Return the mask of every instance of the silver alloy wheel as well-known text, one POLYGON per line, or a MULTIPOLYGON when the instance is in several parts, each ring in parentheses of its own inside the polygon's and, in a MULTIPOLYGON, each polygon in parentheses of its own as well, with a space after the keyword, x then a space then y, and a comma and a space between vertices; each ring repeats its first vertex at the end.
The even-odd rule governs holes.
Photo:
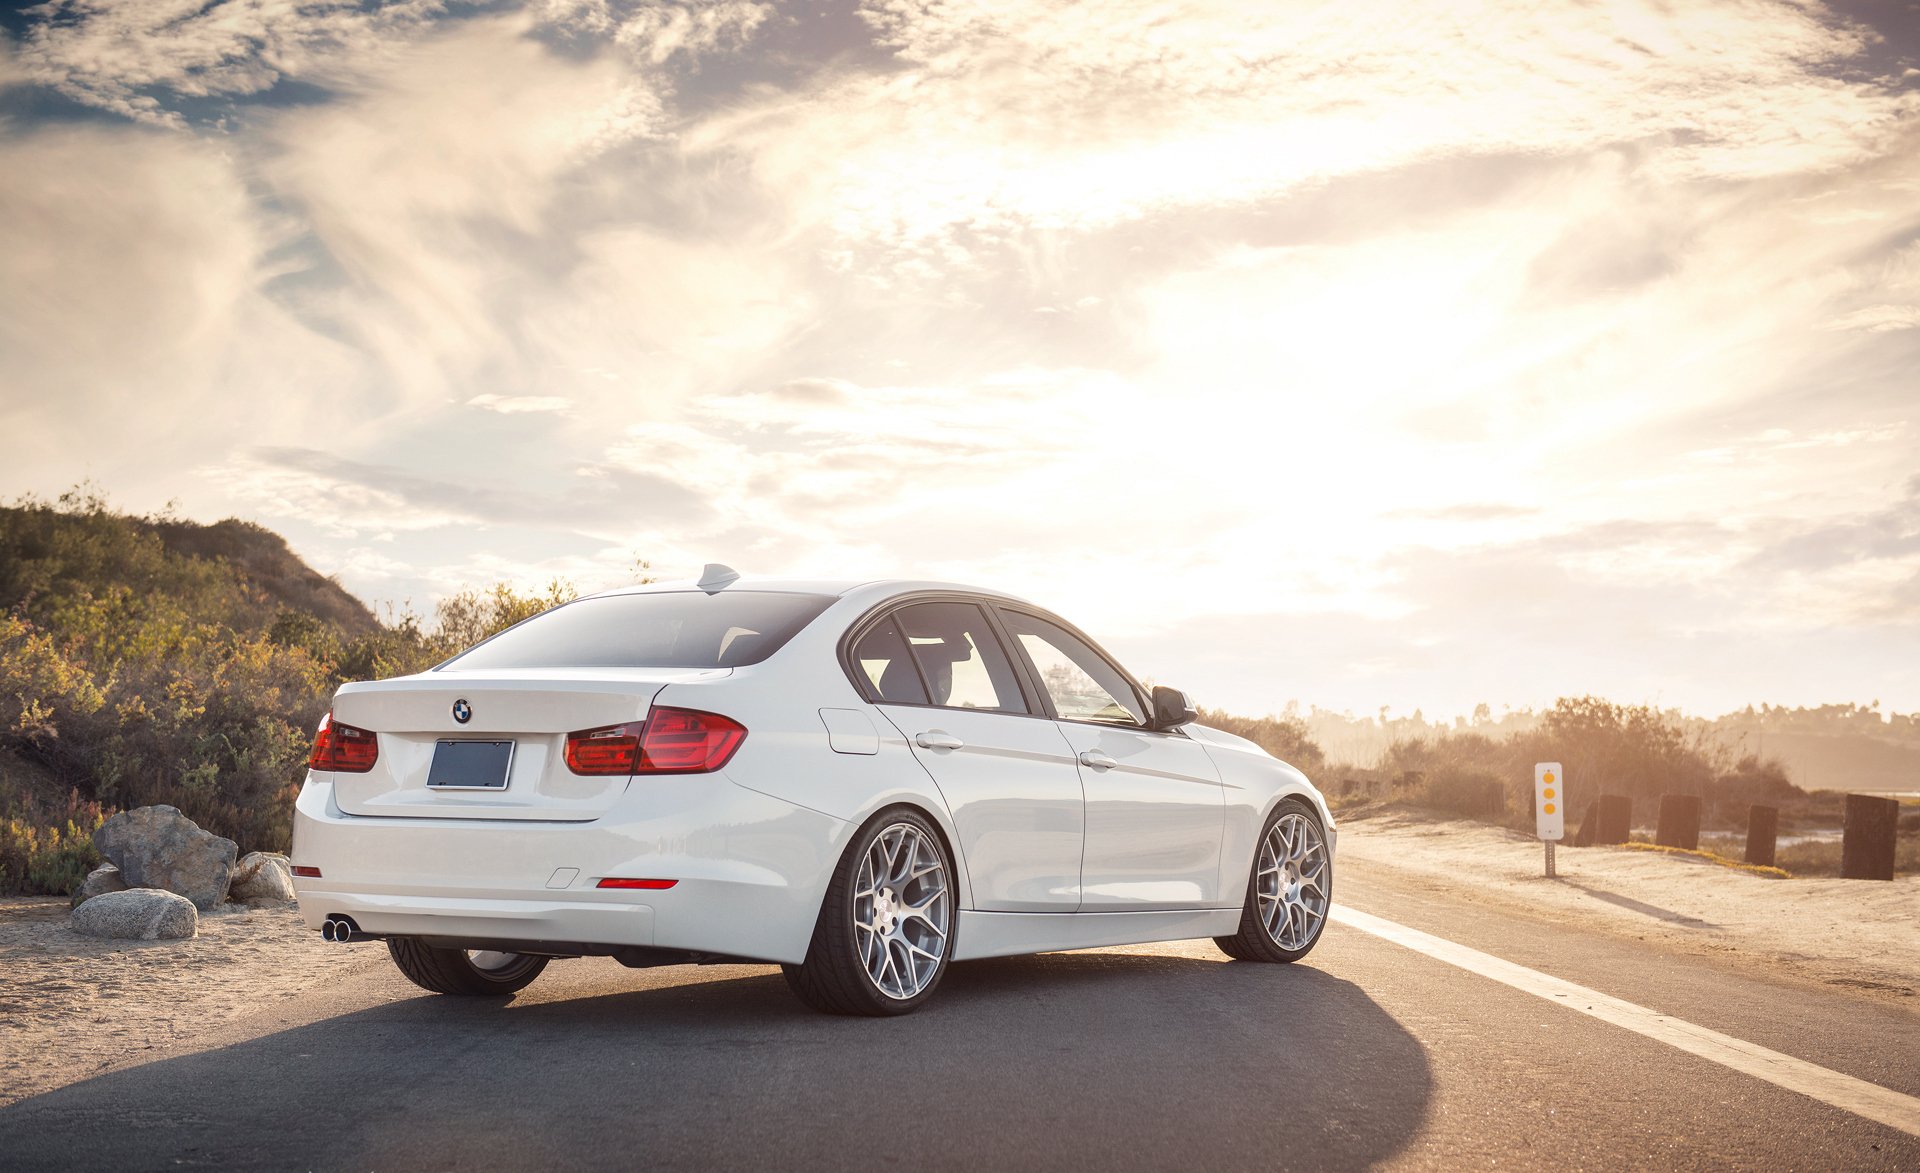
POLYGON ((1329 904, 1327 878, 1328 859, 1323 834, 1318 824, 1304 814, 1288 811, 1277 820, 1262 843, 1255 886, 1260 917, 1269 937, 1285 951, 1301 950, 1311 944, 1325 918, 1329 904))
POLYGON ((891 999, 908 1000, 923 991, 934 978, 947 951, 952 913, 951 889, 939 845, 917 826, 902 822, 885 827, 869 846, 858 869, 853 897, 853 918, 862 965, 876 988, 891 999))
POLYGON ((467 950, 466 955, 470 963, 478 970, 491 974, 497 973, 509 969, 524 956, 516 953, 486 950, 467 950))

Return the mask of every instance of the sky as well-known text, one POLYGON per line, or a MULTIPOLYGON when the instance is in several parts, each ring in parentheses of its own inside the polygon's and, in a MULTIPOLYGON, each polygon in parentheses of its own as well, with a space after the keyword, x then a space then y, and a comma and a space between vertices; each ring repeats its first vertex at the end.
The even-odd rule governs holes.
POLYGON ((0 496, 51 495, 89 479, 123 509, 257 520, 362 598, 422 609, 464 585, 566 579, 587 590, 724 562, 755 575, 943 578, 1015 591, 1086 627, 1137 673, 1241 713, 1301 705, 1439 715, 1589 693, 1715 715, 1751 703, 1859 701, 1920 710, 1920 4, 1914 0, 1499 3, 976 0, 365 2, 270 0, 62 0, 6 11, 0 51, 0 496))

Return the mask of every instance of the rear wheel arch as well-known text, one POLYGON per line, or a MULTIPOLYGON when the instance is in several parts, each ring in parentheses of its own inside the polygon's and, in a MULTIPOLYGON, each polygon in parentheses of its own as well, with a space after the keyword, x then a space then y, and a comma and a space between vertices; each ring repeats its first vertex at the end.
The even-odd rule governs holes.
MULTIPOLYGON (((881 806, 853 828, 820 902, 806 956, 800 964, 782 964, 783 976, 794 993, 813 1008, 831 1013, 888 1016, 911 1012, 931 995, 952 958, 958 933, 958 864, 940 819, 918 802, 894 801, 881 806), (927 983, 912 994, 887 990, 886 973, 900 973, 896 967, 875 975, 870 967, 881 961, 881 953, 866 953, 860 934, 866 916, 881 917, 883 896, 870 896, 868 910, 863 914, 857 879, 875 859, 866 850, 894 832, 938 845, 946 875, 945 911, 905 914, 897 927, 904 936, 912 917, 935 925, 939 943, 923 936, 919 956, 932 957, 925 949, 939 948, 940 954, 931 973, 917 975, 927 983)), ((914 860, 927 858, 910 854, 892 858, 906 868, 894 882, 903 898, 914 892, 924 871, 914 869, 914 860)), ((890 914, 885 923, 876 918, 866 932, 886 934, 878 946, 891 954, 890 967, 902 960, 914 967, 910 952, 894 952, 884 941, 894 939, 895 928, 890 914)), ((937 888, 922 897, 931 908, 937 888)), ((879 890, 877 875, 869 891, 879 890)), ((910 940, 903 948, 914 950, 910 940)))
POLYGON ((959 848, 957 829, 943 801, 935 802, 931 796, 909 790, 895 793, 876 803, 864 814, 848 821, 851 828, 834 861, 836 867, 867 828, 888 812, 896 810, 909 810, 930 822, 954 866, 958 908, 973 908, 971 886, 964 854, 959 848))

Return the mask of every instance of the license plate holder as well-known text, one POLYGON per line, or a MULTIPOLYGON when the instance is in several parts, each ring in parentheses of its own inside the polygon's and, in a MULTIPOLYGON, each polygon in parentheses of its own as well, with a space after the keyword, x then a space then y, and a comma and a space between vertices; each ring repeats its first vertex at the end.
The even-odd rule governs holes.
POLYGON ((507 789, 515 743, 511 740, 449 739, 437 741, 426 784, 430 790, 481 790, 502 791, 507 789))

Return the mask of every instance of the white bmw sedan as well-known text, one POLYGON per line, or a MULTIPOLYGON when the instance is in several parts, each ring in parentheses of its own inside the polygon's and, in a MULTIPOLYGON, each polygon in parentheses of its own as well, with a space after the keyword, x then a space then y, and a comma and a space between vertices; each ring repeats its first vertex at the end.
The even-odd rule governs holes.
POLYGON ((716 565, 695 585, 652 585, 586 597, 536 616, 419 675, 342 686, 319 732, 296 812, 292 868, 305 922, 334 941, 384 940, 399 969, 428 991, 504 995, 528 985, 552 959, 607 955, 628 966, 749 961, 777 963, 801 999, 826 1012, 904 1014, 924 1002, 953 960, 1210 936, 1234 959, 1290 963, 1314 947, 1329 912, 1335 827, 1321 795, 1302 774, 1244 739, 1201 725, 1184 693, 1142 686, 1073 625, 1018 598, 987 590, 924 582, 837 583, 745 580, 716 565))

